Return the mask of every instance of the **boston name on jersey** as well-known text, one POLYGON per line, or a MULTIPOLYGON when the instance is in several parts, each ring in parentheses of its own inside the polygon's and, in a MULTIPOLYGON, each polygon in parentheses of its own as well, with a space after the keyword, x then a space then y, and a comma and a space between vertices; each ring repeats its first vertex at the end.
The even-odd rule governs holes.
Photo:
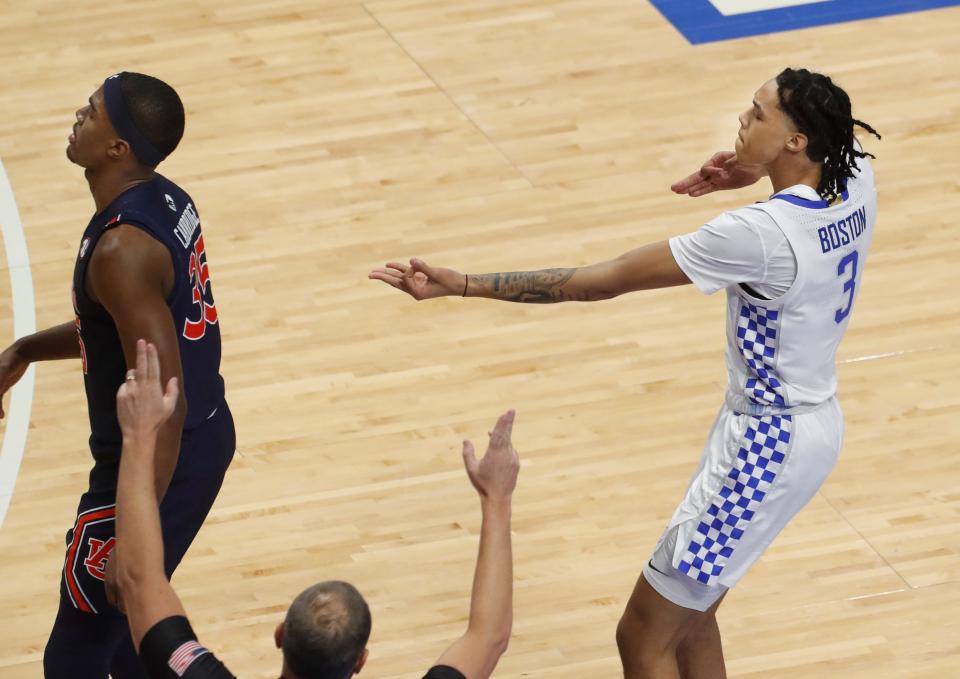
POLYGON ((861 236, 868 226, 866 207, 860 207, 859 209, 839 220, 826 226, 818 228, 818 235, 822 252, 827 253, 834 249, 850 243, 861 236))

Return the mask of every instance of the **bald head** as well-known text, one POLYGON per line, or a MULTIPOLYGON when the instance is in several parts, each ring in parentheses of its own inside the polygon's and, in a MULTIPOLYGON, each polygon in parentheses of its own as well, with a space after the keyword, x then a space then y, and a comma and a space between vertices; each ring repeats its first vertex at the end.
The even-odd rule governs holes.
POLYGON ((346 679, 353 675, 353 670, 364 651, 371 631, 371 615, 367 604, 360 593, 349 583, 338 581, 327 581, 312 586, 301 593, 290 606, 283 627, 282 648, 287 667, 301 679, 346 679))

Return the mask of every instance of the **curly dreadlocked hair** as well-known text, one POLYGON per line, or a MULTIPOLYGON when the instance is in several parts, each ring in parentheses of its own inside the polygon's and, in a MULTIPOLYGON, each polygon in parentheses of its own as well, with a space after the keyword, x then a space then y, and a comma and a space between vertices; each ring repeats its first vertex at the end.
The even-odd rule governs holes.
POLYGON ((875 158, 872 154, 854 148, 854 125, 858 126, 880 139, 880 134, 870 125, 852 117, 850 100, 846 92, 826 76, 803 69, 786 68, 776 77, 780 107, 808 139, 806 154, 812 161, 824 163, 817 191, 828 203, 835 201, 842 191, 847 179, 853 176, 853 170, 858 168, 857 159, 866 157, 875 158))

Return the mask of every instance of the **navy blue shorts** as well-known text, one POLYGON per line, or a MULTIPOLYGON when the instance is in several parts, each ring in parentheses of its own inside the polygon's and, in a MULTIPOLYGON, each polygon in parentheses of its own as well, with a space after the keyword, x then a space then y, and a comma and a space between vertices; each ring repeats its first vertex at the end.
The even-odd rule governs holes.
MULTIPOLYGON (((108 672, 118 679, 146 677, 133 650, 125 617, 105 600, 104 569, 115 544, 115 492, 88 492, 81 497, 74 526, 66 533, 66 554, 61 575, 61 592, 59 612, 44 654, 45 679, 105 679, 108 672)), ((225 401, 212 417, 191 431, 184 432, 178 462, 160 509, 166 573, 171 576, 198 532, 218 493, 235 450, 236 438, 232 416, 225 401)))

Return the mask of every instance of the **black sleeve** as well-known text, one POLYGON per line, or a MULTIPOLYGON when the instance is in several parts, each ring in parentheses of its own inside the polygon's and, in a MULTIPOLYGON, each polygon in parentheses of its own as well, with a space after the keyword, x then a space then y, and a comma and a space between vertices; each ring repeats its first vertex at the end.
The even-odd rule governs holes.
POLYGON ((424 679, 466 679, 461 672, 451 667, 444 665, 438 665, 431 668, 423 678, 424 679))
POLYGON ((151 679, 236 679, 224 665, 208 650, 199 644, 187 618, 180 616, 172 616, 157 623, 145 634, 141 642, 139 653, 141 661, 151 679))

